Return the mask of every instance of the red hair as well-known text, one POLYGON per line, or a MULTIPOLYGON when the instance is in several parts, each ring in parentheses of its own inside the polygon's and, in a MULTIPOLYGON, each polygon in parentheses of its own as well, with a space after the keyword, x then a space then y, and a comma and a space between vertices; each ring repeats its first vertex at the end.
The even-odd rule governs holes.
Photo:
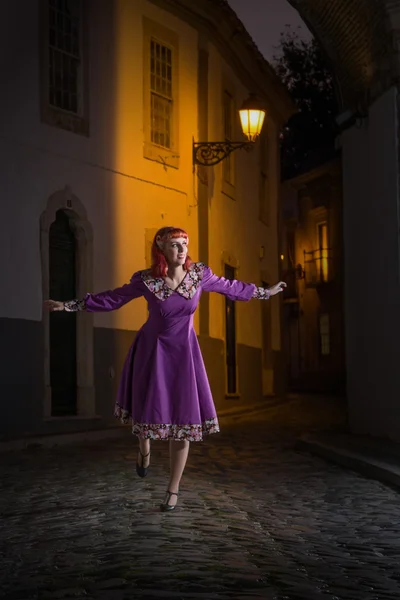
MULTIPOLYGON (((158 244, 162 244, 174 238, 178 238, 180 237, 188 239, 188 235, 186 231, 180 228, 172 227, 163 227, 156 234, 153 241, 151 251, 152 262, 151 269, 151 273, 153 277, 166 277, 168 273, 168 265, 164 254, 158 244)), ((192 262, 188 254, 186 260, 183 266, 184 270, 188 270, 192 262)))

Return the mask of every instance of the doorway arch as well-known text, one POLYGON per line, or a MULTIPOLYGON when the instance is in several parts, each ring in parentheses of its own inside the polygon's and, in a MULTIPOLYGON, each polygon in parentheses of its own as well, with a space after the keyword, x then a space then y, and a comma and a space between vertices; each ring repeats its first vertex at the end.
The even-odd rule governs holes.
MULTIPOLYGON (((49 298, 51 289, 51 271, 55 272, 58 260, 52 265, 50 259, 50 247, 54 248, 59 243, 64 246, 63 253, 65 260, 75 263, 69 265, 70 274, 63 282, 73 290, 78 298, 83 297, 92 288, 93 276, 93 231, 82 202, 71 191, 67 185, 64 190, 58 191, 49 197, 46 208, 40 218, 40 243, 42 270, 42 290, 44 299, 49 298)), ((43 318, 44 334, 44 380, 45 384, 43 414, 45 419, 95 417, 95 398, 93 356, 93 316, 89 313, 81 313, 75 316, 76 321, 75 330, 71 335, 70 345, 75 344, 75 355, 67 358, 70 368, 68 369, 69 385, 76 388, 75 408, 72 403, 62 411, 51 390, 55 386, 54 360, 58 360, 53 351, 53 374, 52 369, 51 326, 49 313, 44 312, 43 318), (75 362, 75 373, 73 368, 75 362)), ((60 353, 58 359, 62 358, 60 353)))
MULTIPOLYGON (((54 312, 49 315, 49 331, 50 341, 49 348, 51 400, 51 416, 77 416, 77 354, 76 349, 77 313, 54 312)), ((56 212, 56 217, 50 226, 49 233, 49 297, 64 301, 76 297, 76 239, 67 212, 61 209, 56 212)))

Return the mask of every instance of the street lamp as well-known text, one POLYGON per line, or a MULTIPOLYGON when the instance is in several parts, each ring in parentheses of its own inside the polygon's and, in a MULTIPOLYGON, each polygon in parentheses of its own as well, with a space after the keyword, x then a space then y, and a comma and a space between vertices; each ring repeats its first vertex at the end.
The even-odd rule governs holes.
POLYGON ((265 109, 261 103, 254 94, 250 94, 249 98, 244 101, 239 113, 241 122, 242 130, 247 139, 240 142, 232 142, 228 140, 221 142, 193 142, 193 165, 214 166, 229 156, 235 150, 243 148, 250 149, 260 134, 261 132, 265 117, 265 109))

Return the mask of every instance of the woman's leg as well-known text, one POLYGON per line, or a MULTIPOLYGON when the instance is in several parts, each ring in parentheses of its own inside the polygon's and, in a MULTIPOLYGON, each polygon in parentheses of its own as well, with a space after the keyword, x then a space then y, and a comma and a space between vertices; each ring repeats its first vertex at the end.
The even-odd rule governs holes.
POLYGON ((140 452, 138 455, 138 462, 139 466, 146 468, 149 466, 150 462, 150 440, 148 439, 143 439, 139 438, 139 448, 140 452))
MULTIPOLYGON (((186 464, 188 456, 190 443, 186 440, 182 441, 177 441, 171 439, 169 443, 170 447, 170 478, 168 488, 169 492, 179 492, 179 486, 186 464)), ((168 503, 172 506, 176 504, 178 499, 176 495, 172 495, 170 498, 168 503)))

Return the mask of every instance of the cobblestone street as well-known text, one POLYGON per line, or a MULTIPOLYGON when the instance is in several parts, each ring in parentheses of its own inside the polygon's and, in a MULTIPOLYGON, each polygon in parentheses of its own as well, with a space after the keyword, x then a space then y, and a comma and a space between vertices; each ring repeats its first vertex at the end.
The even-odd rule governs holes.
POLYGON ((72 598, 111 600, 151 598, 194 599, 236 599, 316 600, 320 599, 383 600, 400 598, 400 495, 388 487, 294 450, 294 440, 306 424, 292 416, 303 408, 294 402, 259 415, 222 422, 222 434, 212 436, 203 444, 192 444, 188 465, 182 484, 178 508, 171 513, 160 513, 158 508, 166 487, 168 467, 166 443, 153 444, 151 469, 147 478, 141 481, 135 474, 136 447, 128 432, 124 439, 10 453, 0 455, 1 495, 1 599, 17 600, 72 598))

